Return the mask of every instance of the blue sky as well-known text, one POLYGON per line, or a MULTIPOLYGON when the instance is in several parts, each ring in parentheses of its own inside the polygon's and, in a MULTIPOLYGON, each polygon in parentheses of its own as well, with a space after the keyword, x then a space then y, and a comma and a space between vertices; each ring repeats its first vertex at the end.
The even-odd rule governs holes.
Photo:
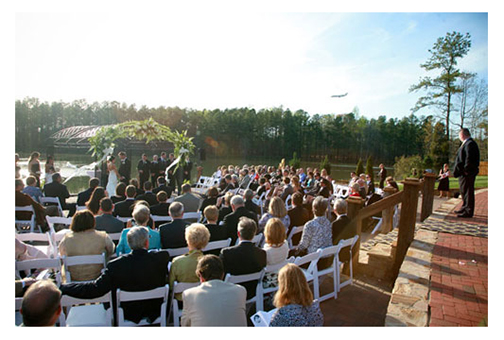
MULTIPOLYGON (((428 73, 418 66, 429 58, 428 51, 437 39, 452 31, 471 34, 472 48, 459 65, 463 70, 477 73, 480 78, 488 79, 488 15, 484 13, 333 13, 237 12, 205 12, 173 11, 116 13, 77 12, 69 13, 17 13, 15 25, 16 67, 16 100, 31 96, 46 101, 70 101, 83 98, 89 102, 114 100, 140 106, 175 106, 199 109, 227 108, 248 106, 258 109, 281 105, 292 110, 302 109, 311 114, 346 113, 357 107, 361 114, 369 118, 407 116, 421 93, 409 93, 408 88, 428 73), (330 95, 348 93, 347 97, 335 99, 330 95)), ((421 111, 425 116, 431 112, 421 111)))

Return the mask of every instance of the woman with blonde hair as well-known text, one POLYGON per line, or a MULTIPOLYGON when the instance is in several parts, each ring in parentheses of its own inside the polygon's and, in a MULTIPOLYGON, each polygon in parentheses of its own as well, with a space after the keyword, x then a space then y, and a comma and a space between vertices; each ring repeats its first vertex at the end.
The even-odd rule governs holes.
MULTIPOLYGON (((199 282, 199 278, 196 274, 196 268, 199 260, 203 255, 202 249, 206 247, 210 238, 210 233, 204 225, 199 223, 193 223, 185 229, 185 237, 188 247, 189 252, 183 255, 176 257, 173 259, 169 275, 169 283, 170 287, 173 287, 174 282, 199 282)), ((176 294, 175 298, 181 302, 181 294, 176 294)))
POLYGON ((290 218, 287 212, 284 201, 278 196, 274 196, 270 201, 269 205, 268 212, 263 215, 259 221, 259 225, 257 233, 263 232, 265 227, 268 220, 274 217, 279 218, 282 222, 285 228, 288 228, 290 225, 290 218))
POLYGON ((319 302, 313 303, 313 295, 309 287, 305 276, 300 268, 293 264, 286 264, 279 272, 278 276, 279 288, 274 297, 274 304, 278 309, 273 315, 269 326, 293 326, 297 327, 304 326, 323 326, 323 315, 320 309, 319 302))

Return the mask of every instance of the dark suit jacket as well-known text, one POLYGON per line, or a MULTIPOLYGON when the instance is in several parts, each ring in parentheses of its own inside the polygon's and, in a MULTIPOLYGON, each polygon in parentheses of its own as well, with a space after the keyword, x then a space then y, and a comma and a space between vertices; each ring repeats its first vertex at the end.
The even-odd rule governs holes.
POLYGON ((224 240, 228 238, 227 235, 226 230, 224 226, 220 226, 216 224, 207 224, 209 223, 205 224, 210 233, 210 237, 209 242, 217 241, 220 240, 224 240))
POLYGON ((131 205, 136 201, 133 199, 126 199, 126 200, 119 202, 115 204, 113 214, 114 216, 127 217, 131 217, 132 215, 132 210, 130 209, 131 205))
MULTIPOLYGON (((242 242, 236 246, 221 249, 220 257, 223 261, 225 273, 229 273, 232 275, 240 275, 253 273, 261 271, 266 265, 266 252, 256 246, 251 242, 242 242)), ((247 299, 254 297, 256 292, 257 281, 252 281, 241 284, 247 291, 247 299)))
MULTIPOLYGON (((290 219, 290 224, 287 233, 288 236, 294 226, 304 226, 304 224, 310 220, 310 215, 307 209, 302 206, 297 206, 288 210, 288 215, 290 219)), ((301 238, 301 233, 294 235, 292 240, 294 245, 298 245, 301 238)))
POLYGON ((151 215, 164 216, 168 216, 168 209, 170 204, 168 203, 158 203, 156 204, 151 206, 150 209, 151 215))
POLYGON ((167 223, 160 226, 159 230, 161 242, 162 249, 188 247, 185 239, 185 230, 189 223, 180 219, 176 219, 171 222, 167 223))
POLYGON ((152 206, 157 204, 158 202, 156 196, 156 195, 151 192, 145 192, 144 194, 138 195, 136 196, 135 200, 143 200, 147 201, 148 204, 149 202, 149 206, 152 206))
POLYGON ((121 182, 128 183, 131 178, 131 161, 127 158, 125 158, 124 163, 121 161, 118 171, 120 175, 121 176, 126 178, 121 182))
POLYGON ((258 215, 261 213, 260 208, 259 206, 255 204, 252 200, 245 200, 245 207, 250 211, 258 215))
POLYGON ((140 179, 145 181, 149 180, 150 174, 150 161, 147 160, 144 164, 143 160, 140 160, 137 165, 137 168, 139 176, 140 179), (140 171, 141 170, 144 172, 140 173, 140 171))
POLYGON ((117 233, 121 232, 124 228, 125 227, 124 223, 119 220, 112 215, 108 214, 101 214, 103 215, 96 216, 95 219, 96 224, 95 225, 95 229, 97 230, 104 231, 108 233, 117 233))
POLYGON ((465 143, 459 148, 455 162, 455 166, 454 170, 453 175, 457 178, 461 176, 475 176, 479 173, 479 169, 480 155, 479 148, 476 142, 471 138, 470 138, 465 141, 465 143))
POLYGON ((232 208, 230 207, 221 206, 221 208, 219 210, 219 217, 218 222, 219 222, 223 221, 225 216, 232 213, 232 208))
POLYGON ((127 198, 124 196, 111 196, 110 198, 115 205, 117 203, 123 201, 127 198))
POLYGON ((89 188, 79 193, 78 194, 77 202, 77 206, 85 206, 85 203, 90 199, 91 195, 94 190, 94 188, 89 188))
MULTIPOLYGON (((148 252, 143 248, 122 256, 109 262, 104 272, 99 278, 94 281, 86 283, 73 283, 62 285, 60 288, 63 294, 79 298, 93 298, 101 296, 112 290, 114 305, 116 300, 115 293, 117 288, 127 291, 141 291, 154 289, 165 285, 169 255, 165 252, 148 252)), ((125 319, 138 323, 143 317, 147 317, 152 321, 156 319, 160 314, 160 307, 162 302, 159 298, 155 300, 139 301, 121 303, 124 310, 125 319)))
POLYGON ((174 189, 170 186, 166 186, 166 184, 163 184, 153 189, 152 192, 157 195, 157 193, 161 191, 165 191, 169 199, 171 197, 173 190, 174 189))
POLYGON ((66 205, 66 198, 70 198, 70 195, 66 186, 66 185, 56 182, 52 182, 47 184, 44 186, 44 193, 46 197, 58 197, 61 205, 62 205, 63 209, 65 209, 66 205))
POLYGON ((256 214, 249 211, 246 207, 243 206, 238 208, 233 212, 224 217, 223 222, 224 222, 223 226, 226 229, 227 237, 232 239, 232 244, 236 243, 237 235, 237 227, 240 217, 244 216, 253 219, 257 224, 258 222, 256 214))
POLYGON ((199 211, 203 212, 206 207, 212 205, 216 205, 217 203, 217 197, 206 197, 201 203, 198 210, 199 211))
MULTIPOLYGON (((357 233, 357 223, 349 223, 350 219, 345 215, 338 217, 332 224, 332 235, 333 245, 337 245, 340 240, 348 239, 354 237, 357 233)), ((340 261, 348 261, 349 259, 350 247, 345 247, 340 252, 340 261)))

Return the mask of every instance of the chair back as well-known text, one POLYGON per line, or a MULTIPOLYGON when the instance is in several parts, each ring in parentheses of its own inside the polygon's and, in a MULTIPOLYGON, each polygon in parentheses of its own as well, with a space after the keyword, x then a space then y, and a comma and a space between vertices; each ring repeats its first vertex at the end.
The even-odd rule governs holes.
POLYGON ((172 302, 170 311, 168 315, 168 319, 173 313, 173 320, 175 328, 180 326, 180 320, 182 313, 178 305, 178 301, 175 297, 175 294, 179 294, 183 292, 188 289, 199 286, 201 282, 179 282, 175 281, 172 290, 172 302))
POLYGON ((34 232, 34 230, 36 226, 35 217, 35 213, 34 208, 30 205, 26 206, 16 206, 15 209, 16 212, 31 212, 30 218, 25 220, 23 219, 15 219, 15 223, 17 231, 20 232, 26 231, 26 229, 23 229, 23 226, 29 226, 29 232, 34 232))
POLYGON ((289 249, 293 249, 297 247, 298 246, 294 246, 293 243, 292 239, 295 234, 302 233, 304 226, 293 226, 287 238, 288 246, 289 244, 289 249))
POLYGON ((226 276, 224 281, 227 282, 238 284, 240 283, 258 280, 262 280, 263 274, 264 276, 265 269, 262 270, 254 273, 239 275, 232 275, 228 273, 226 276))
POLYGON ((43 206, 51 205, 53 204, 58 206, 59 213, 63 216, 63 211, 61 203, 58 197, 45 197, 43 196, 39 198, 40 204, 43 206))
MULTIPOLYGON (((255 235, 251 241, 253 243, 257 246, 260 247, 263 240, 263 233, 258 233, 260 234, 255 235)), ((240 239, 238 237, 234 245, 238 245, 240 243, 240 239)))
POLYGON ((55 274, 56 281, 59 286, 62 282, 61 275, 61 260, 58 256, 57 258, 53 258, 35 259, 20 261, 16 261, 15 264, 16 275, 20 277, 19 272, 23 270, 27 276, 31 270, 36 269, 41 270, 52 269, 55 274))
POLYGON ((63 310, 59 317, 60 325, 69 327, 76 326, 105 326, 109 327, 113 326, 112 299, 112 295, 110 291, 101 297, 86 299, 77 298, 66 295, 62 295, 60 303, 63 310), (105 310, 103 303, 109 303, 109 309, 105 310))
POLYGON ((151 290, 145 291, 136 291, 134 292, 117 289, 116 295, 118 326, 135 326, 150 325, 145 319, 141 320, 138 324, 128 321, 124 319, 124 311, 121 306, 121 302, 138 301, 162 298, 163 302, 161 305, 160 316, 152 323, 160 323, 161 327, 166 327, 166 312, 167 302, 169 291, 169 286, 167 283, 165 286, 159 287, 151 290))
POLYGON ((167 223, 172 221, 172 218, 169 216, 151 215, 151 217, 154 223, 167 223))
POLYGON ((27 233, 16 233, 16 239, 23 242, 31 242, 35 241, 40 242, 49 242, 50 237, 50 233, 49 232, 43 233, 39 233, 29 232, 27 233))
POLYGON ((49 227, 51 234, 55 234, 56 233, 55 231, 54 224, 62 224, 66 226, 66 229, 68 229, 71 224, 72 220, 72 218, 68 217, 50 216, 46 216, 46 220, 49 226, 49 227))
POLYGON ((130 220, 133 218, 131 217, 126 217, 116 216, 116 218, 125 224, 130 220))
POLYGON ((183 247, 179 248, 173 248, 161 249, 161 251, 167 251, 170 257, 180 256, 189 252, 189 248, 187 247, 183 247))
POLYGON ((111 239, 113 241, 119 241, 122 234, 122 232, 117 232, 119 233, 108 233, 108 235, 111 239))
POLYGON ((201 218, 201 212, 199 211, 197 212, 184 212, 183 219, 183 220, 187 220, 189 219, 199 221, 201 218))
POLYGON ((65 272, 66 278, 66 283, 71 282, 71 271, 69 270, 69 266, 82 265, 101 264, 105 269, 106 265, 106 260, 105 253, 97 255, 91 255, 69 256, 62 256, 63 263, 63 267, 65 272))
POLYGON ((296 266, 301 266, 307 263, 309 263, 309 265, 307 271, 309 274, 313 273, 316 268, 317 263, 320 257, 321 251, 317 251, 306 255, 301 257, 295 257, 294 264, 298 265, 296 266))
POLYGON ((88 208, 85 206, 78 206, 77 204, 76 209, 76 211, 86 210, 88 208))
POLYGON ((231 242, 231 238, 229 238, 225 240, 221 240, 210 242, 208 243, 206 247, 201 250, 204 252, 212 250, 225 248, 230 246, 231 242))

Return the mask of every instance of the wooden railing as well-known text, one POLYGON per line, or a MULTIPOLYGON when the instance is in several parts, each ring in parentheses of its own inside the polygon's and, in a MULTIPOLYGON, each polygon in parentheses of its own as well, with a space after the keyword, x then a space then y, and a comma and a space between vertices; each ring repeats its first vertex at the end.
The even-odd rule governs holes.
MULTIPOLYGON (((398 231, 397 247, 395 255, 393 270, 396 274, 403 260, 408 248, 414 237, 417 214, 419 192, 423 193, 421 216, 422 221, 432 213, 433 204, 434 186, 436 176, 431 174, 425 174, 423 179, 408 178, 403 182, 404 186, 403 190, 398 192, 394 189, 385 188, 386 197, 368 206, 363 208, 364 200, 358 197, 350 197, 347 199, 348 205, 348 215, 352 223, 356 224, 359 239, 356 245, 356 249, 360 249, 363 222, 370 217, 382 212, 382 225, 381 230, 386 233, 392 230, 393 226, 393 218, 394 208, 397 204, 401 204, 398 231)), ((354 251, 353 256, 354 266, 358 266, 359 251, 354 251)))

